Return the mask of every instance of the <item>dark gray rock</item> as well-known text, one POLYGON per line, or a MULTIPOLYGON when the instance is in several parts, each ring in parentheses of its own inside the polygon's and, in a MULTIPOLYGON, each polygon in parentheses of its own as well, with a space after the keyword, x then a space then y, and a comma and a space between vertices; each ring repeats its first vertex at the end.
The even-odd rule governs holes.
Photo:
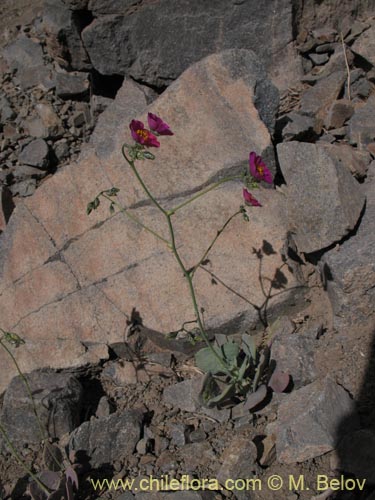
POLYGON ((176 408, 189 412, 195 412, 199 409, 200 405, 198 401, 199 394, 203 380, 202 377, 197 377, 192 379, 188 379, 173 385, 166 387, 163 392, 163 402, 176 408))
MULTIPOLYGON (((316 67, 308 74, 301 78, 301 81, 306 83, 313 84, 317 83, 321 80, 329 77, 333 74, 339 72, 345 72, 346 64, 345 57, 342 48, 342 44, 337 44, 335 51, 331 56, 329 60, 325 65, 320 67, 316 67)), ((354 59, 354 55, 349 51, 347 49, 347 56, 348 64, 351 65, 354 59)))
POLYGON ((300 113, 294 111, 289 113, 284 117, 282 119, 284 123, 286 123, 282 130, 282 137, 284 141, 288 141, 293 140, 302 141, 318 137, 315 131, 315 119, 312 117, 300 114, 300 113))
POLYGON ((347 120, 350 119, 354 112, 354 107, 350 100, 345 99, 341 99, 333 102, 329 108, 325 118, 324 124, 326 129, 336 129, 342 127, 347 120))
POLYGON ((338 461, 332 467, 348 474, 352 474, 356 477, 366 479, 366 484, 375 484, 375 434, 373 430, 369 429, 362 429, 349 434, 344 437, 339 444, 335 453, 338 461))
POLYGON ((293 141, 278 145, 277 149, 281 170, 287 185, 287 217, 299 251, 306 253, 314 252, 327 247, 335 242, 339 241, 353 229, 357 223, 364 205, 365 197, 359 185, 346 168, 334 161, 323 146, 293 141))
POLYGON ((17 183, 10 186, 10 190, 13 196, 27 197, 33 195, 36 189, 37 180, 34 178, 30 178, 17 183))
MULTIPOLYGON (((40 421, 51 437, 59 437, 73 430, 79 422, 80 407, 82 399, 82 387, 78 380, 70 374, 58 373, 51 371, 34 371, 26 376, 29 383, 40 421)), ((40 443, 43 438, 40 434, 39 425, 34 413, 30 397, 20 376, 13 379, 4 395, 4 400, 0 420, 6 431, 10 440, 17 446, 22 446, 26 443, 40 443)))
POLYGON ((300 112, 314 117, 325 112, 329 105, 338 97, 346 78, 346 74, 344 70, 339 70, 319 80, 314 86, 307 90, 302 94, 301 101, 300 112))
POLYGON ((375 96, 371 96, 363 107, 357 107, 357 108, 348 123, 348 134, 351 145, 356 145, 363 150, 369 143, 374 142, 375 138, 374 118, 375 114, 375 96))
POLYGON ((139 410, 127 410, 122 412, 117 412, 107 417, 96 419, 92 419, 80 425, 70 436, 69 447, 70 451, 77 450, 85 451, 90 458, 91 467, 99 467, 105 464, 109 464, 124 457, 128 457, 132 454, 141 435, 141 427, 143 415, 139 410))
POLYGON ((329 55, 326 53, 310 53, 309 56, 315 66, 323 65, 323 64, 327 63, 329 59, 329 55))
POLYGON ((336 50, 337 46, 337 44, 333 43, 323 43, 325 44, 320 45, 315 48, 315 51, 317 54, 321 54, 332 53, 336 50))
POLYGON ((67 139, 64 138, 56 142, 53 147, 54 153, 57 159, 60 161, 64 160, 69 154, 69 145, 67 139))
POLYGON ((45 0, 44 4, 43 23, 43 27, 46 34, 46 39, 47 49, 52 58, 57 60, 64 67, 80 71, 91 70, 91 64, 82 43, 80 35, 80 23, 75 12, 70 10, 70 6, 62 0, 45 0))
POLYGON ((171 424, 167 426, 168 433, 171 439, 171 443, 176 446, 179 447, 183 446, 187 443, 188 427, 184 424, 178 423, 174 423, 176 424, 171 424))
POLYGON ((10 69, 19 71, 25 68, 44 66, 43 52, 40 44, 25 36, 21 36, 13 42, 3 49, 3 55, 8 63, 10 69))
POLYGON ((22 181, 26 179, 31 177, 37 179, 43 178, 46 174, 47 172, 38 168, 27 165, 17 164, 19 165, 16 165, 13 171, 13 176, 16 181, 22 181))
POLYGON ((87 8, 89 1, 90 0, 63 0, 63 1, 67 6, 69 9, 74 10, 83 10, 87 8))
POLYGON ((371 155, 366 151, 362 151, 352 147, 348 144, 342 143, 340 144, 325 144, 324 146, 329 155, 336 161, 340 162, 344 166, 351 172, 354 177, 361 179, 365 177, 371 160, 371 155))
MULTIPOLYGON (((94 12, 107 15, 100 15, 82 31, 82 39, 95 69, 104 75, 113 74, 129 75, 137 80, 158 86, 168 85, 193 63, 212 53, 231 48, 251 49, 255 51, 267 68, 279 63, 292 39, 292 9, 289 1, 281 0, 276 10, 271 3, 260 4, 257 0, 229 3, 225 0, 203 3, 199 0, 180 0, 177 9, 174 0, 147 2, 133 7, 134 2, 106 1, 107 2, 91 1, 90 5, 94 12)), ((285 62, 289 62, 285 55, 285 62)))
POLYGON ((73 72, 69 73, 56 73, 56 95, 62 99, 82 99, 88 95, 89 90, 89 86, 90 86, 87 73, 79 72, 73 72))
POLYGON ((351 48, 354 52, 362 57, 368 61, 371 65, 375 66, 375 23, 371 27, 364 32, 359 37, 354 43, 351 48))
MULTIPOLYGON (((361 102, 369 97, 372 93, 374 89, 374 85, 366 78, 361 78, 354 83, 350 85, 350 95, 351 99, 355 102, 361 102)), ((345 87, 345 94, 344 92, 345 97, 349 97, 348 86, 346 82, 345 87)))
POLYGON ((318 344, 317 338, 319 326, 295 333, 286 333, 276 334, 272 342, 271 353, 271 359, 276 360, 276 369, 290 374, 293 380, 294 387, 297 389, 314 381, 317 377, 317 371, 314 359, 314 354, 318 344))
POLYGON ((187 473, 197 472, 203 468, 207 468, 215 462, 217 458, 209 442, 202 442, 196 443, 188 444, 182 447, 178 451, 179 456, 183 461, 183 470, 187 473))
POLYGON ((95 147, 99 157, 104 158, 109 155, 120 146, 115 139, 119 124, 123 124, 123 116, 137 116, 146 108, 147 104, 145 95, 140 86, 130 80, 125 79, 121 88, 118 92, 116 98, 99 117, 94 131, 89 140, 95 147))
POLYGON ((222 457, 223 462, 217 475, 217 478, 221 484, 225 484, 225 481, 229 479, 244 479, 254 476, 254 472, 257 468, 256 462, 257 456, 257 449, 254 443, 247 439, 242 439, 238 436, 235 436, 233 441, 224 451, 222 457))
POLYGON ((319 456, 335 448, 338 438, 337 432, 342 420, 346 417, 346 433, 359 428, 359 418, 356 412, 354 403, 346 391, 327 376, 324 380, 319 380, 293 392, 282 401, 279 407, 277 420, 271 431, 276 434, 276 449, 279 462, 289 464, 300 462, 319 456))
POLYGON ((0 126, 7 121, 11 121, 12 120, 16 117, 16 113, 15 112, 12 108, 8 100, 5 96, 1 96, 0 99, 0 126))
POLYGON ((19 161, 31 166, 36 167, 43 170, 48 169, 50 162, 50 156, 49 147, 47 143, 42 139, 36 139, 31 142, 23 149, 19 155, 19 161))
POLYGON ((4 56, 11 70, 17 70, 16 77, 22 89, 27 90, 37 85, 41 84, 48 89, 54 87, 54 74, 51 67, 47 66, 44 60, 41 45, 35 41, 25 36, 21 36, 15 41, 9 45, 4 50, 4 56))
POLYGON ((369 183, 362 186, 367 197, 365 210, 356 233, 337 249, 332 249, 323 256, 320 265, 323 281, 327 289, 334 313, 334 325, 336 329, 349 325, 369 321, 374 314, 375 292, 375 263, 374 256, 375 234, 375 197, 374 178, 369 183))

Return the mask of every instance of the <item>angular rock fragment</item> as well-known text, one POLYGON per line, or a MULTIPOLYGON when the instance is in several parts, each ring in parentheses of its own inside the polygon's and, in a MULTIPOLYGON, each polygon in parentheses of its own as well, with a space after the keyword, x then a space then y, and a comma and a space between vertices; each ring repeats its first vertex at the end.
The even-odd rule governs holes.
POLYGON ((196 378, 185 380, 176 384, 166 387, 163 392, 163 402, 172 406, 188 412, 196 412, 199 408, 201 406, 198 400, 203 381, 202 377, 196 377, 196 378))
POLYGON ((320 80, 312 87, 303 93, 301 100, 300 112, 314 117, 314 116, 323 117, 326 111, 331 104, 338 97, 347 76, 343 70, 338 70, 320 80))
POLYGON ((357 108, 348 123, 348 134, 351 145, 357 145, 361 149, 365 149, 368 144, 372 143, 375 139, 375 131, 373 118, 375 114, 375 96, 371 96, 368 100, 362 107, 357 107, 357 108))
POLYGON ((317 376, 317 371, 314 360, 314 353, 318 344, 317 339, 317 329, 310 328, 302 332, 294 333, 276 334, 272 342, 271 353, 271 358, 276 361, 276 369, 282 371, 291 375, 293 382, 293 386, 297 389, 314 381, 317 376))
POLYGON ((354 52, 362 57, 369 63, 375 67, 375 23, 371 27, 361 34, 359 38, 355 41, 351 48, 354 52))
POLYGON ((132 454, 141 435, 141 426, 143 418, 143 414, 138 410, 125 410, 125 411, 113 413, 107 417, 102 417, 85 422, 78 427, 70 436, 69 447, 69 451, 84 451, 90 459, 90 463, 93 468, 100 467, 106 464, 110 464, 117 460, 132 454))
MULTIPOLYGON (((58 373, 51 371, 35 371, 26 375, 33 397, 42 427, 48 429, 49 437, 59 437, 72 431, 79 422, 79 413, 83 394, 81 385, 76 378, 70 374, 58 373)), ((40 443, 46 436, 41 436, 38 422, 35 416, 32 401, 21 377, 17 376, 12 381, 5 393, 0 419, 2 425, 5 429, 10 440, 18 447, 27 444, 40 443)), ((3 447, 6 444, 1 439, 3 447)))
POLYGON ((370 164, 371 160, 371 156, 368 152, 354 148, 347 144, 342 143, 340 144, 327 144, 323 145, 328 153, 334 160, 339 162, 349 170, 352 174, 352 175, 358 179, 364 178, 368 169, 368 165, 370 164))
POLYGON ((347 392, 327 376, 324 380, 319 380, 293 392, 282 401, 279 408, 277 421, 273 429, 276 436, 276 444, 277 458, 281 463, 290 464, 307 460, 321 455, 335 448, 342 436, 338 436, 339 425, 345 418, 346 426, 345 431, 349 432, 359 428, 359 419, 353 402, 347 392))
POLYGON ((244 479, 254 477, 254 472, 257 468, 256 462, 257 456, 257 449, 255 445, 251 440, 245 439, 241 439, 237 436, 231 444, 224 450, 222 458, 223 462, 217 475, 217 478, 221 484, 225 484, 226 480, 230 479, 234 480, 239 478, 244 479))
POLYGON ((333 102, 329 109, 325 118, 325 127, 328 129, 334 129, 342 127, 347 120, 350 119, 354 112, 353 104, 349 100, 345 99, 341 99, 333 102))
POLYGON ((56 95, 62 99, 81 99, 88 95, 89 87, 90 83, 89 82, 87 73, 79 72, 73 72, 69 73, 57 73, 56 78, 56 95))
POLYGON ((50 154, 48 144, 42 139, 36 139, 28 144, 21 152, 19 155, 19 161, 31 166, 36 167, 43 170, 48 169, 50 161, 50 154))
POLYGON ((287 184, 287 216, 290 227, 294 234, 299 251, 307 253, 315 252, 341 240, 348 232, 354 228, 359 218, 365 202, 365 197, 361 190, 359 185, 344 166, 334 161, 323 146, 298 142, 290 142, 278 145, 277 149, 281 170, 287 184))
POLYGON ((332 249, 324 255, 320 264, 321 273, 332 305, 334 316, 334 326, 338 329, 353 324, 358 324, 366 321, 374 315, 375 287, 375 263, 374 256, 375 234, 375 199, 374 178, 368 184, 364 185, 366 196, 366 207, 358 229, 355 234, 341 245, 338 250, 332 249))

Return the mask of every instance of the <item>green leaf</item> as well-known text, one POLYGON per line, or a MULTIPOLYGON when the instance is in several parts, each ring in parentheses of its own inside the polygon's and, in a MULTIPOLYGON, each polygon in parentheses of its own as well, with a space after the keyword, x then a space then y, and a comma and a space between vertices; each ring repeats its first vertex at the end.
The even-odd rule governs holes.
POLYGON ((200 391, 198 399, 204 406, 207 406, 209 401, 213 398, 220 394, 220 389, 217 383, 211 374, 212 373, 208 373, 204 378, 201 391, 200 391))
POLYGON ((88 215, 92 212, 93 208, 93 202, 89 202, 91 203, 88 203, 86 210, 87 215, 88 215))
POLYGON ((154 160, 155 159, 155 155, 149 151, 145 151, 143 154, 143 158, 151 160, 154 160))
POLYGON ((212 407, 216 406, 222 402, 223 402, 229 398, 235 391, 235 386, 234 384, 230 384, 219 394, 209 399, 208 399, 206 403, 209 408, 212 407))
POLYGON ((14 347, 19 347, 20 345, 25 344, 25 342, 20 336, 15 333, 11 332, 7 332, 2 330, 4 335, 4 340, 12 345, 16 346, 14 347))
POLYGON ((103 192, 109 196, 109 197, 116 196, 117 196, 117 194, 120 190, 117 188, 115 187, 113 187, 110 189, 103 192))
POLYGON ((252 358, 254 362, 256 362, 257 356, 257 349, 254 340, 252 336, 248 334, 243 334, 242 337, 242 346, 241 344, 242 349, 245 353, 247 355, 252 358))
POLYGON ((109 207, 109 210, 111 214, 114 214, 115 210, 115 208, 114 203, 111 203, 109 207))
POLYGON ((236 362, 240 349, 238 344, 232 341, 228 341, 227 343, 223 344, 221 348, 224 354, 225 358, 230 364, 234 364, 234 362, 236 362))
POLYGON ((248 356, 245 356, 241 365, 239 369, 237 379, 240 381, 242 381, 246 372, 250 365, 250 360, 248 356))
MULTIPOLYGON (((213 353, 210 348, 207 347, 200 350, 195 354, 195 358, 196 366, 200 369, 206 373, 218 374, 222 374, 226 373, 224 368, 222 365, 213 353)), ((221 358, 221 352, 218 347, 214 346, 213 348, 218 354, 221 358)))
POLYGON ((97 197, 93 200, 92 205, 94 210, 96 210, 100 204, 100 200, 99 197, 97 197))

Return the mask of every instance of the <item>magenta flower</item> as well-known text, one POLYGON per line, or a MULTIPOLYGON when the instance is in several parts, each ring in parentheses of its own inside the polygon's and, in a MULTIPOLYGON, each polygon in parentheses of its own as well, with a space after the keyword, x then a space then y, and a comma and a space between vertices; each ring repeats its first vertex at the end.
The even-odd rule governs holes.
POLYGON ((172 131, 170 129, 169 125, 156 115, 152 113, 148 112, 148 124, 151 130, 152 130, 160 135, 174 135, 172 131))
POLYGON ((144 128, 144 124, 140 121, 136 120, 132 120, 129 126, 131 131, 132 136, 135 141, 142 145, 150 147, 160 147, 160 144, 155 135, 154 135, 148 130, 144 128))
POLYGON ((243 188, 243 197, 246 203, 252 206, 262 206, 259 201, 254 198, 252 194, 245 188, 243 188))
POLYGON ((269 170, 266 166, 261 157, 262 156, 257 156, 255 152, 250 152, 249 159, 249 169, 250 173, 256 180, 260 181, 264 181, 267 183, 272 184, 273 180, 273 176, 269 170))

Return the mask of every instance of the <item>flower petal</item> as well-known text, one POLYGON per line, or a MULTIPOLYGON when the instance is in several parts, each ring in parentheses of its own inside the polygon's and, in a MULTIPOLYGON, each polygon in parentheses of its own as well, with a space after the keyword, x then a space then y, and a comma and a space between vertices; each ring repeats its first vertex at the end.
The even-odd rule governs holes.
POLYGON ((254 178, 258 181, 262 181, 266 182, 270 184, 273 182, 273 177, 270 171, 265 164, 261 157, 261 156, 256 155, 256 153, 252 151, 249 155, 249 171, 253 178, 254 178))
POLYGON ((258 200, 245 188, 243 188, 243 197, 246 203, 252 206, 262 206, 258 200))
POLYGON ((160 144, 155 135, 148 130, 144 128, 143 122, 136 120, 132 120, 129 126, 131 131, 132 138, 137 142, 142 145, 150 147, 159 147, 160 144))
POLYGON ((170 129, 169 125, 161 119, 161 118, 154 114, 149 112, 148 115, 148 124, 151 130, 155 131, 156 132, 160 135, 174 135, 172 131, 170 129))

